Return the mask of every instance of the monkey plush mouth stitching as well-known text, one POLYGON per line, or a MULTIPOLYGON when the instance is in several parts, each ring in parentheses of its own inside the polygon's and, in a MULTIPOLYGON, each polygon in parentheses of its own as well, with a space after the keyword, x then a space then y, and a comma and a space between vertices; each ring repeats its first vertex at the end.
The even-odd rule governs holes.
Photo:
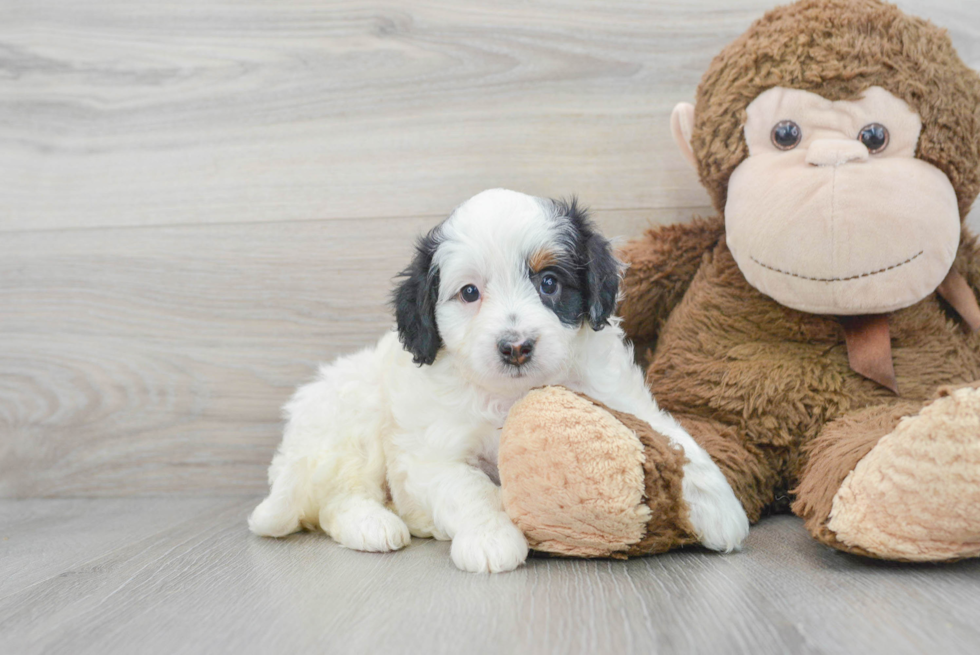
POLYGON ((762 267, 775 272, 806 280, 815 281, 826 282, 847 281, 871 276, 889 271, 909 263, 922 255, 924 251, 919 251, 918 253, 902 262, 883 268, 877 270, 851 276, 845 277, 825 278, 811 277, 779 269, 761 262, 754 257, 750 256, 751 260, 762 267))

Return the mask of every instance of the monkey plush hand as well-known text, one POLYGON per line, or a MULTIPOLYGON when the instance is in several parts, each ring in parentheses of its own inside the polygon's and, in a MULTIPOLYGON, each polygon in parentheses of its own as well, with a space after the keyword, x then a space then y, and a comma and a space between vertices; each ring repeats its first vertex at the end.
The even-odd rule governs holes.
POLYGON ((674 547, 698 542, 682 492, 684 452, 645 422, 562 387, 547 387, 533 390, 511 408, 502 431, 498 461, 503 504, 510 517, 523 532, 534 550, 569 556, 622 558, 663 552, 674 547))
POLYGON ((980 556, 980 308, 980 247, 961 224, 980 189, 980 77, 959 59, 943 30, 876 0, 805 0, 769 12, 715 58, 699 86, 696 105, 679 104, 671 118, 675 139, 710 194, 720 218, 653 229, 621 252, 629 266, 624 279, 623 327, 647 359, 647 382, 659 404, 673 414, 719 464, 753 522, 768 512, 790 509, 802 518, 813 537, 842 551, 891 560, 936 561, 980 556))

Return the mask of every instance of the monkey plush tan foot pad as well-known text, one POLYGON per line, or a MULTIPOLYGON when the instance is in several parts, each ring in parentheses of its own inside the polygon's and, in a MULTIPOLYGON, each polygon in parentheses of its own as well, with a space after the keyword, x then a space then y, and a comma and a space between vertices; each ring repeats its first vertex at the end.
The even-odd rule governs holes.
POLYGON ((967 387, 952 391, 945 391, 916 415, 904 418, 892 432, 882 438, 845 479, 835 496, 828 526, 845 545, 859 548, 881 558, 911 561, 938 561, 980 556, 980 389, 967 387))
POLYGON ((644 422, 562 387, 546 387, 531 391, 511 409, 502 432, 499 454, 499 468, 504 508, 535 550, 570 556, 623 558, 666 551, 674 547, 697 542, 681 492, 685 454, 644 422))

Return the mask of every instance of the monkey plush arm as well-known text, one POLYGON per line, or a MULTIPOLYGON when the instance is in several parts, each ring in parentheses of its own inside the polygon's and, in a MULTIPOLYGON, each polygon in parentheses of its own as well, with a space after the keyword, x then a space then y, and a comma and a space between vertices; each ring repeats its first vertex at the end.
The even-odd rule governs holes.
POLYGON ((619 314, 623 319, 622 328, 639 349, 652 345, 664 321, 683 296, 700 265, 704 254, 712 249, 724 234, 724 220, 718 217, 709 219, 697 219, 687 224, 675 224, 655 227, 647 231, 643 236, 628 243, 620 249, 619 255, 628 266, 624 276, 619 314))

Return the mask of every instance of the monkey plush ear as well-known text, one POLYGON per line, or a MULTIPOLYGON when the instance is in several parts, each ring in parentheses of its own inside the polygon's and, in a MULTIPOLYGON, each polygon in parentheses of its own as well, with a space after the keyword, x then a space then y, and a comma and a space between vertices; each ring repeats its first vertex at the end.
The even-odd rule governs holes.
POLYGON ((439 280, 438 269, 432 267, 432 259, 439 242, 435 230, 419 240, 416 249, 416 255, 409 267, 398 274, 405 279, 397 286, 393 296, 397 327, 399 338, 405 349, 413 355, 413 361, 420 365, 433 363, 442 343, 437 327, 435 311, 438 298, 439 280))
POLYGON ((673 137, 683 157, 693 169, 697 171, 697 162, 691 145, 694 123, 694 107, 691 103, 681 102, 676 105, 671 114, 671 129, 673 137))

